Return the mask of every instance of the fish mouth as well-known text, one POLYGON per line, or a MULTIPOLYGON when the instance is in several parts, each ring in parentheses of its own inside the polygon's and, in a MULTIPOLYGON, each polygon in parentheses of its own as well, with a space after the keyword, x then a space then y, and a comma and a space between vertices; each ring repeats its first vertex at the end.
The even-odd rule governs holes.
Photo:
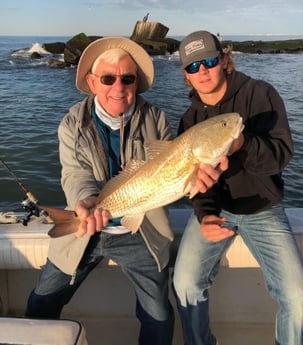
POLYGON ((240 134, 243 130, 245 126, 244 126, 242 117, 239 117, 238 122, 237 130, 235 134, 235 138, 238 138, 240 134))

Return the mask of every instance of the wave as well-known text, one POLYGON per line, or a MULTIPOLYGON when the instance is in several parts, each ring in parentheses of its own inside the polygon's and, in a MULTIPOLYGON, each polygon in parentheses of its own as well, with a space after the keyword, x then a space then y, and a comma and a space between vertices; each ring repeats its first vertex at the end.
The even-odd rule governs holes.
POLYGON ((21 57, 28 58, 28 57, 32 55, 30 54, 37 53, 41 55, 51 55, 51 53, 46 50, 38 43, 34 43, 31 48, 24 48, 17 50, 13 51, 11 55, 13 57, 21 57))
POLYGON ((160 60, 175 61, 179 61, 180 59, 179 53, 177 50, 176 52, 170 53, 166 52, 168 53, 161 55, 155 55, 151 56, 152 60, 157 61, 155 60, 160 60))
POLYGON ((48 66, 51 59, 60 61, 64 61, 64 54, 54 54, 44 49, 42 45, 38 43, 34 43, 30 48, 24 48, 15 50, 11 52, 9 56, 8 63, 13 67, 23 68, 28 66, 29 67, 35 67, 48 66))
POLYGON ((34 43, 36 44, 33 44, 32 48, 29 49, 29 53, 38 52, 36 53, 43 54, 47 54, 45 55, 51 54, 51 53, 44 49, 39 43, 34 43))

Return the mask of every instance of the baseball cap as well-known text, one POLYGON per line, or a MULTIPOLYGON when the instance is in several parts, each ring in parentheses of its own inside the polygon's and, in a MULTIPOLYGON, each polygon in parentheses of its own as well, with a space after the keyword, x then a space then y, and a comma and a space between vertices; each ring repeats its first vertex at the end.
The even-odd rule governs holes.
POLYGON ((142 93, 146 91, 151 87, 154 77, 154 66, 151 58, 144 48, 132 40, 124 37, 104 37, 96 40, 89 44, 82 53, 77 68, 76 81, 76 85, 79 90, 87 94, 92 93, 86 81, 86 75, 91 69, 95 61, 101 54, 110 49, 120 48, 126 51, 136 63, 138 67, 138 85, 137 92, 142 93))
POLYGON ((182 65, 183 69, 192 63, 196 61, 201 61, 201 60, 218 56, 223 51, 220 42, 216 36, 207 31, 197 31, 190 34, 183 39, 180 44, 179 48, 179 52, 182 65))

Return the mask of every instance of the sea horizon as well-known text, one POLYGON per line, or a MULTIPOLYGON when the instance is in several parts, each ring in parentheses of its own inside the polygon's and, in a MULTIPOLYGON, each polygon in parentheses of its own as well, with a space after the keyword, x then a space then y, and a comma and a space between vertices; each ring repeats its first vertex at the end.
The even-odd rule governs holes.
MULTIPOLYGON (((218 33, 221 39, 221 40, 246 41, 269 41, 282 40, 299 39, 303 39, 303 33, 299 34, 245 34, 247 35, 227 34, 225 35, 221 33, 218 33)), ((59 38, 67 40, 81 33, 81 32, 70 35, 41 35, 37 34, 29 35, 24 35, 20 34, 18 35, 14 34, 10 35, 0 35, 1 38, 16 38, 20 37, 29 38, 31 37, 36 38, 59 38)), ((186 35, 167 35, 166 38, 170 38, 178 40, 182 40, 186 35)), ((84 33, 88 36, 93 36, 108 37, 112 35, 93 34, 88 34, 84 33)), ((112 36, 117 36, 130 37, 130 35, 114 35, 112 36)))

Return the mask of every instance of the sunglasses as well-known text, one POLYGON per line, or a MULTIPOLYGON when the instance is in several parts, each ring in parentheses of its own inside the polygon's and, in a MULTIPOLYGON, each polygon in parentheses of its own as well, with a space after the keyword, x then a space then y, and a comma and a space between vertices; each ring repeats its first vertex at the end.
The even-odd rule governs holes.
POLYGON ((120 79, 122 84, 125 85, 130 85, 134 83, 136 79, 136 76, 132 74, 113 75, 109 75, 104 75, 100 76, 100 82, 105 85, 113 85, 116 81, 118 76, 120 79))
POLYGON ((201 63, 205 68, 209 69, 214 67, 218 65, 220 57, 220 55, 216 56, 218 57, 204 59, 200 61, 196 61, 185 67, 185 71, 190 74, 197 73, 199 70, 201 63))

